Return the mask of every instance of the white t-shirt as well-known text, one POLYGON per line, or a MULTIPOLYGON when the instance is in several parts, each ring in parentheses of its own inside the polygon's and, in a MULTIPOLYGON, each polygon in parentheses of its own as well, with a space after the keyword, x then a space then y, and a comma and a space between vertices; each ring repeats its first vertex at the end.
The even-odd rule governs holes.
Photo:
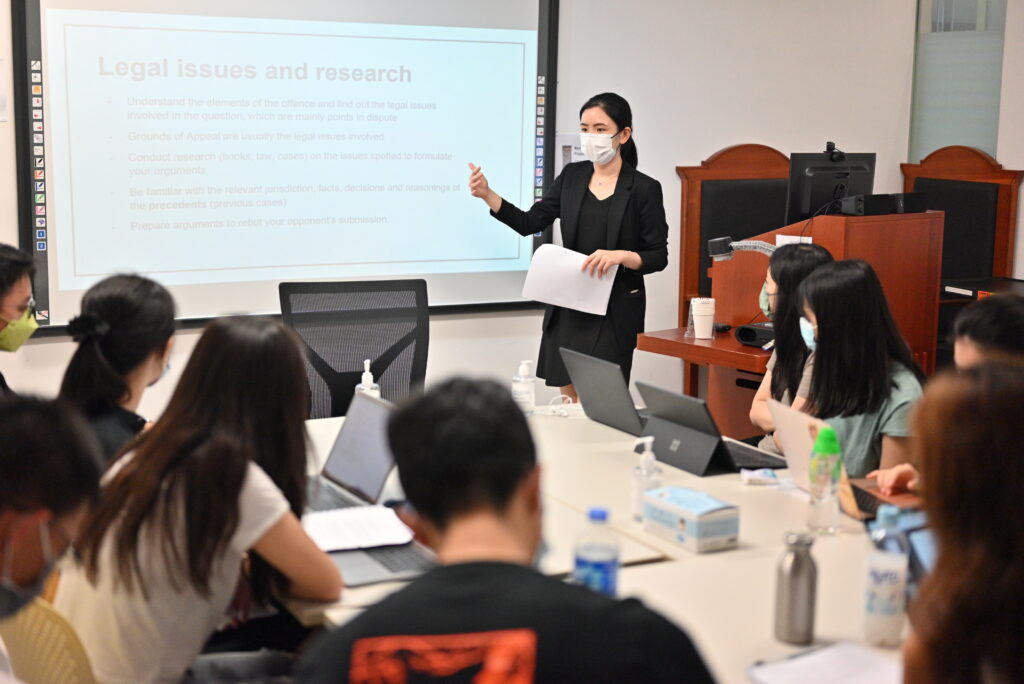
POLYGON ((89 657, 96 679, 111 684, 140 684, 152 682, 178 682, 200 652, 204 643, 225 618, 239 579, 242 554, 250 549, 290 509, 286 498, 266 473, 257 465, 250 462, 239 497, 239 521, 237 529, 221 557, 213 564, 209 597, 202 596, 189 584, 179 579, 180 591, 173 588, 159 547, 146 539, 140 540, 139 556, 148 597, 137 589, 130 594, 121 582, 115 583, 111 570, 111 534, 106 535, 102 551, 97 587, 88 582, 82 566, 68 563, 63 567, 54 606, 73 625, 89 657))

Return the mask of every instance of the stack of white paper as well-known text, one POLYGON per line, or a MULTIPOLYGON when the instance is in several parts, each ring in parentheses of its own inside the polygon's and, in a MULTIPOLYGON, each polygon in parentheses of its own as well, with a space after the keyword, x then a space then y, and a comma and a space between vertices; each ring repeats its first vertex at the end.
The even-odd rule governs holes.
POLYGON ((899 684, 902 680, 902 668, 898 657, 887 658, 861 645, 848 642, 840 642, 829 646, 801 653, 779 661, 752 666, 749 670, 751 680, 759 684, 899 684))
POLYGON ((402 522, 391 508, 380 506, 362 506, 308 513, 303 516, 302 523, 305 531, 324 552, 371 548, 383 546, 406 544, 412 541, 413 537, 412 531, 402 522))
POLYGON ((591 276, 589 272, 582 271, 582 266, 587 257, 580 253, 552 244, 544 244, 535 251, 521 294, 527 299, 598 315, 606 315, 612 286, 619 267, 610 268, 603 277, 591 276))

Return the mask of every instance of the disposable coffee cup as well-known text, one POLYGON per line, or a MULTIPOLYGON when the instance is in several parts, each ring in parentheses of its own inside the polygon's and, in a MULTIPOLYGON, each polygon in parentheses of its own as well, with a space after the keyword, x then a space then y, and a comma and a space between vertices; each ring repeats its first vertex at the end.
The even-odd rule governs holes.
POLYGON ((690 310, 693 317, 694 327, 694 337, 698 339, 712 339, 714 336, 714 326, 715 300, 712 298, 691 298, 690 310))

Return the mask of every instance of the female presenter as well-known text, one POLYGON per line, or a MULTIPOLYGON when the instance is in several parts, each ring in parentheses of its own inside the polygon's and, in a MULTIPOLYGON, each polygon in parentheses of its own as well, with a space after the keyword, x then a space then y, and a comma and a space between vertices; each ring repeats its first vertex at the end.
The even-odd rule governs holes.
POLYGON ((645 303, 644 275, 663 270, 667 264, 667 227, 659 182, 637 171, 637 149, 632 137, 632 113, 627 101, 615 93, 603 93, 590 98, 580 110, 581 147, 590 161, 567 164, 542 199, 525 212, 504 200, 490 188, 480 168, 470 164, 470 194, 484 200, 491 210, 491 215, 525 236, 539 232, 560 217, 563 246, 588 255, 582 269, 597 277, 616 265, 622 265, 615 278, 606 315, 595 315, 549 305, 545 312, 537 375, 545 379, 546 385, 560 387, 563 394, 577 398, 558 349, 564 347, 619 364, 628 383, 637 333, 644 331, 645 303))

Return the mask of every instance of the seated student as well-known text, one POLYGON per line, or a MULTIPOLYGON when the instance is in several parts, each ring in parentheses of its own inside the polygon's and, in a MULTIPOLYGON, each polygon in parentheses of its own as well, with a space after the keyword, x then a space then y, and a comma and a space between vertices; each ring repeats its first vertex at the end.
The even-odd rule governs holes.
POLYGON ((175 305, 170 293, 155 281, 136 275, 114 275, 96 283, 83 296, 80 314, 68 323, 68 332, 78 344, 63 378, 59 397, 81 409, 97 434, 106 460, 110 461, 120 449, 143 429, 146 421, 136 413, 144 391, 162 377, 167 367, 175 328, 175 305))
MULTIPOLYGON (((54 606, 77 628, 98 680, 111 683, 181 681, 199 680, 210 661, 197 658, 205 641, 224 620, 240 582, 246 582, 255 602, 285 594, 325 601, 337 599, 343 585, 337 567, 306 534, 299 523, 306 497, 306 431, 309 389, 301 350, 296 335, 279 323, 257 318, 220 318, 209 324, 198 342, 163 415, 106 474, 101 501, 87 523, 77 547, 82 561, 63 570, 54 606), (249 555, 248 574, 243 577, 243 554, 249 555)), ((255 654, 270 673, 291 666, 284 654, 255 654)))
MULTIPOLYGON (((35 273, 35 267, 31 255, 21 250, 5 244, 0 244, 0 351, 15 352, 39 327, 34 315, 34 307, 32 293, 32 279, 35 273)), ((0 373, 0 396, 12 393, 4 377, 0 373)))
POLYGON ((815 363, 805 410, 835 427, 842 451, 844 464, 850 477, 859 478, 880 467, 890 467, 909 461, 909 410, 921 393, 922 373, 892 318, 881 284, 870 265, 860 260, 844 260, 820 266, 801 283, 799 290, 805 317, 800 320, 801 333, 808 348, 815 353, 815 363))
POLYGON ((966 368, 985 361, 1005 360, 1018 362, 1024 359, 1024 297, 1012 295, 1000 295, 984 298, 965 307, 955 319, 952 334, 954 345, 954 362, 958 368, 966 368))
MULTIPOLYGON (((0 551, 0 621, 12 616, 38 596, 55 561, 77 536, 80 523, 99 493, 100 458, 97 445, 88 427, 74 409, 57 402, 28 397, 10 397, 0 401, 0 551)), ((14 681, 6 677, 9 672, 0 642, 0 682, 14 681)))
MULTIPOLYGON (((952 334, 954 349, 954 361, 957 368, 962 370, 990 361, 1001 361, 1024 364, 1024 298, 1011 295, 1001 295, 983 299, 973 303, 964 308, 955 319, 952 334)), ((919 476, 915 467, 910 463, 871 472, 867 476, 877 479, 880 491, 886 494, 917 490, 919 486, 919 476)))
POLYGON ((812 244, 795 244, 778 247, 770 258, 760 302, 762 312, 773 324, 775 342, 767 371, 754 398, 750 411, 750 419, 753 424, 768 433, 758 446, 763 449, 777 453, 781 453, 772 434, 775 428, 767 403, 771 398, 800 410, 805 405, 813 369, 814 355, 808 351, 801 337, 799 322, 803 310, 796 290, 803 279, 821 265, 834 261, 831 255, 823 246, 812 244))
POLYGON ((922 474, 921 495, 938 552, 934 567, 922 584, 910 610, 912 631, 904 646, 904 681, 913 684, 920 682, 1024 682, 1024 529, 1021 525, 1021 494, 1024 489, 1024 442, 1019 419, 1024 402, 1024 368, 1018 365, 983 364, 957 374, 947 373, 930 382, 914 414, 914 455, 922 474))
POLYGON ((685 633, 635 600, 617 601, 540 574, 530 567, 541 539, 540 472, 527 423, 506 389, 493 382, 452 379, 398 408, 388 424, 388 435, 406 497, 417 513, 417 531, 437 552, 440 566, 366 611, 339 630, 325 635, 303 656, 298 673, 299 682, 398 681, 469 681, 473 672, 485 671, 488 681, 615 682, 712 681, 708 671, 685 633))

